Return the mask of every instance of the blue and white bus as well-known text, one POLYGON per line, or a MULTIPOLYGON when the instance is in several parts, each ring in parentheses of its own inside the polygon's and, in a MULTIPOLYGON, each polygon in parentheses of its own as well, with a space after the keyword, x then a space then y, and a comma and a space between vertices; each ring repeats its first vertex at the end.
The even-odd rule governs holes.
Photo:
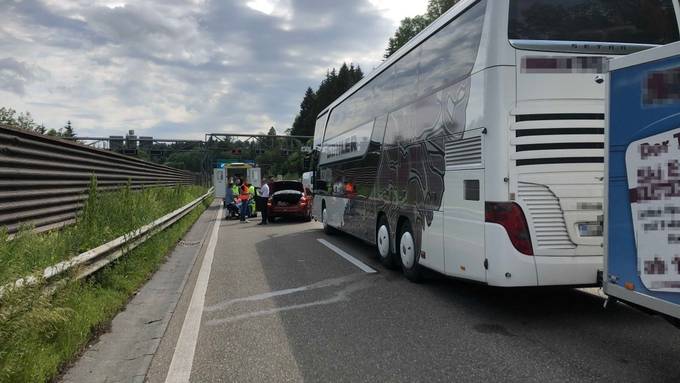
POLYGON ((607 174, 606 255, 606 277, 603 289, 608 295, 680 320, 680 42, 614 60, 610 64, 608 95, 607 174))

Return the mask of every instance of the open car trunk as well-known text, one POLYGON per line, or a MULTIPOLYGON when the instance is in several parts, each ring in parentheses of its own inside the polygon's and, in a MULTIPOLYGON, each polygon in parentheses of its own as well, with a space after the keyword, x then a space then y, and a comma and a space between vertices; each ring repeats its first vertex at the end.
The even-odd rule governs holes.
POLYGON ((302 192, 294 190, 281 190, 283 191, 275 192, 272 196, 272 202, 274 206, 288 206, 297 205, 299 201, 303 194, 302 192))
POLYGON ((297 205, 301 197, 304 195, 302 183, 293 181, 281 181, 271 184, 272 192, 271 197, 273 206, 292 206, 297 205))

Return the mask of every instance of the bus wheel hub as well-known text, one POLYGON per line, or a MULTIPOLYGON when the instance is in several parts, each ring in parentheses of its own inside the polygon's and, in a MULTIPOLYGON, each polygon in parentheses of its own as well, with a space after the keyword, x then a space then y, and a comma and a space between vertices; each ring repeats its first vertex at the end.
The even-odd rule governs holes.
POLYGON ((402 234, 400 242, 400 253, 403 266, 408 269, 412 268, 415 262, 415 251, 414 241, 412 236, 410 232, 406 232, 402 234))

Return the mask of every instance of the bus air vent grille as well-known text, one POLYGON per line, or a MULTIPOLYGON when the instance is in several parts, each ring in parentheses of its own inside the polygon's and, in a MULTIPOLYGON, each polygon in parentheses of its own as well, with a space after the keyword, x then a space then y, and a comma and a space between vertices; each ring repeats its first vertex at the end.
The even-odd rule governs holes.
POLYGON ((461 166, 482 165, 482 140, 481 136, 472 137, 464 139, 454 140, 449 137, 446 141, 446 166, 461 166))
POLYGON ((535 243, 539 248, 550 249, 574 249, 576 246, 571 240, 568 233, 566 224, 559 200, 547 186, 537 184, 525 183, 520 182, 518 187, 519 197, 528 208, 530 217, 534 227, 535 243))
POLYGON ((561 114, 522 114, 515 116, 516 120, 512 127, 515 133, 512 143, 515 150, 511 157, 517 167, 544 166, 555 169, 559 166, 562 169, 585 165, 593 167, 604 163, 604 115, 593 113, 563 113, 561 114))

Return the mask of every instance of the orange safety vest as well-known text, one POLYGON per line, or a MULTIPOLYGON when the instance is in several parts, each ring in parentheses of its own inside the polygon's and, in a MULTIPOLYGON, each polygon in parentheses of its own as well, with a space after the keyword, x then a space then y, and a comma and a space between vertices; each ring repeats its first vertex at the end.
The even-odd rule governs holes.
POLYGON ((250 197, 249 188, 247 185, 248 184, 242 184, 240 188, 240 194, 239 199, 240 197, 241 201, 248 201, 250 197))

